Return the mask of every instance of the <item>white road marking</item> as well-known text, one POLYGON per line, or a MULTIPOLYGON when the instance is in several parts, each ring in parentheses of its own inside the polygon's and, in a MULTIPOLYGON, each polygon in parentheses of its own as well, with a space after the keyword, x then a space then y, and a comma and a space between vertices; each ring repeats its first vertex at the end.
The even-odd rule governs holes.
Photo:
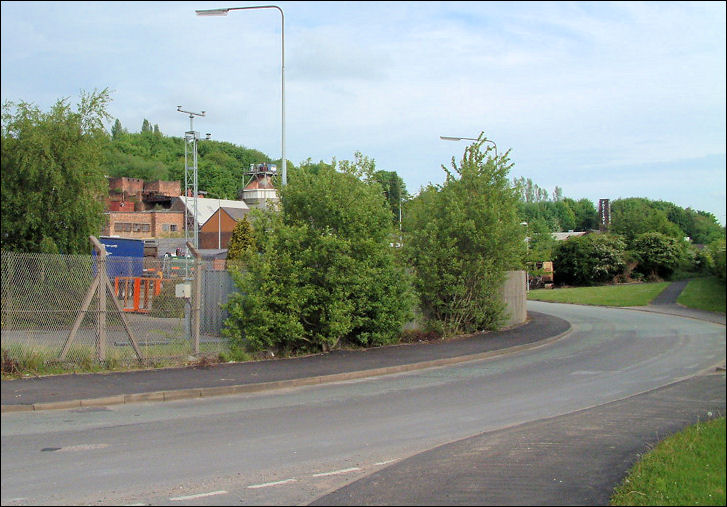
POLYGON ((221 491, 217 491, 192 495, 176 497, 169 498, 170 501, 182 501, 201 498, 218 495, 225 494, 229 492, 222 490, 221 491))
POLYGON ((292 478, 284 480, 278 481, 259 484, 251 485, 247 486, 248 489, 256 489, 274 486, 285 484, 293 482, 297 482, 295 478, 292 478))
POLYGON ((398 461, 398 458, 393 458, 395 459, 392 459, 380 462, 374 463, 375 466, 379 466, 389 464, 393 462, 398 461))
POLYGON ((69 446, 60 448, 55 452, 71 452, 84 451, 104 448, 109 447, 109 444, 78 444, 80 445, 69 446))
POLYGON ((326 472, 314 474, 313 473, 312 477, 318 477, 329 476, 348 473, 351 472, 360 470, 360 468, 358 467, 354 467, 350 468, 344 469, 328 472, 326 472))

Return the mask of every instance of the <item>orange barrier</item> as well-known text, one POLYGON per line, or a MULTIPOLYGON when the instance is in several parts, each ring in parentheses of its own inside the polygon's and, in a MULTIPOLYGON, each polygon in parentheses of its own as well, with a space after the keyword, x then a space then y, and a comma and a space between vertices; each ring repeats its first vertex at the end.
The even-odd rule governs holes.
POLYGON ((134 312, 147 313, 151 308, 153 297, 160 294, 162 286, 162 279, 158 278, 138 277, 120 277, 115 277, 114 286, 116 297, 123 302, 123 310, 129 312, 134 312))

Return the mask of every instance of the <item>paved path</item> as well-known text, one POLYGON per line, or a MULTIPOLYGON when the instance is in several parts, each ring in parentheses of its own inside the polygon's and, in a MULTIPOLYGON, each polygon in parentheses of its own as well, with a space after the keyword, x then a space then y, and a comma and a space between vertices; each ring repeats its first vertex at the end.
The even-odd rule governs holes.
POLYGON ((529 321, 524 325, 500 332, 486 333, 444 342, 423 343, 375 348, 366 350, 342 351, 293 359, 224 364, 203 368, 187 367, 98 374, 71 374, 2 381, 2 411, 34 410, 71 408, 85 405, 107 405, 143 401, 156 401, 257 391, 268 389, 351 379, 393 373, 438 365, 443 365, 512 351, 541 344, 547 340, 559 337, 570 329, 570 323, 556 317, 536 312, 529 312, 529 321))
POLYGON ((640 456, 661 439, 694 423, 725 414, 725 376, 723 370, 694 378, 626 399, 575 413, 482 434, 424 452, 352 483, 315 501, 311 505, 607 505, 613 490, 640 456))
POLYGON ((687 285, 690 280, 681 280, 672 283, 663 290, 649 305, 637 307, 627 307, 636 310, 675 315, 707 321, 725 325, 726 321, 725 314, 716 313, 697 309, 688 308, 677 303, 678 297, 687 285))

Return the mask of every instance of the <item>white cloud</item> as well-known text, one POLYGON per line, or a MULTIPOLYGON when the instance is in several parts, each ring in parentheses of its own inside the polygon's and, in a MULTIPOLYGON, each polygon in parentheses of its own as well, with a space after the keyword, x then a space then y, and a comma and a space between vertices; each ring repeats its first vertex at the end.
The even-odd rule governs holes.
MULTIPOLYGON (((720 196, 711 199, 703 189, 685 188, 675 176, 696 172, 693 160, 725 153, 725 3, 712 2, 666 3, 316 2, 283 2, 286 26, 286 109, 288 157, 291 161, 351 158, 356 149, 375 159, 380 168, 398 170, 410 188, 444 180, 440 165, 461 154, 465 144, 440 142, 439 135, 476 136, 483 129, 502 151, 513 148, 514 176, 525 175, 547 189, 558 185, 575 198, 592 197, 582 176, 597 171, 636 171, 628 181, 590 182, 601 190, 624 196, 636 191, 656 200, 678 192, 696 208, 706 202, 719 215, 720 196), (682 160, 674 178, 655 179, 645 164, 669 164, 682 160)), ((25 99, 46 107, 62 96, 76 96, 79 90, 109 86, 114 90, 112 112, 129 129, 138 130, 145 117, 169 135, 183 135, 189 120, 175 111, 177 105, 209 113, 194 126, 217 139, 255 148, 276 157, 280 154, 280 16, 273 10, 234 12, 223 18, 199 18, 193 10, 220 6, 214 2, 2 2, 2 100, 25 99)), ((698 168, 707 188, 724 187, 724 165, 698 168)), ((723 194, 720 219, 724 222, 723 194)))

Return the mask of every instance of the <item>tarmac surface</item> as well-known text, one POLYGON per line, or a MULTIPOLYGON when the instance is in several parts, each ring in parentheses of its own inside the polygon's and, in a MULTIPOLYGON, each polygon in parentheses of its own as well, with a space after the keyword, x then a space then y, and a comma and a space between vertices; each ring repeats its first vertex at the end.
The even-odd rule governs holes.
POLYGON ((2 381, 2 412, 74 408, 79 406, 106 405, 144 401, 162 401, 259 391, 284 387, 307 385, 387 374, 484 358, 544 344, 565 334, 570 330, 570 324, 560 318, 536 312, 529 312, 527 322, 520 326, 497 332, 478 334, 451 340, 374 348, 366 350, 343 350, 291 359, 219 364, 207 367, 185 367, 96 374, 72 374, 27 378, 2 381))
MULTIPOLYGON (((639 395, 570 414, 493 431, 445 445, 391 465, 316 500, 315 505, 607 505, 611 492, 641 455, 666 436, 696 422, 725 415, 725 365, 713 370, 639 395)), ((65 375, 2 381, 2 412, 53 409, 230 394, 358 378, 484 358, 546 344, 570 332, 570 323, 544 313, 528 312, 528 323, 502 332, 475 335, 445 342, 422 343, 357 351, 343 351, 292 359, 218 365, 206 368, 176 368, 104 374, 65 375)), ((674 282, 650 305, 632 310, 665 313, 725 324, 725 315, 684 308, 675 302, 686 283, 674 282)))

